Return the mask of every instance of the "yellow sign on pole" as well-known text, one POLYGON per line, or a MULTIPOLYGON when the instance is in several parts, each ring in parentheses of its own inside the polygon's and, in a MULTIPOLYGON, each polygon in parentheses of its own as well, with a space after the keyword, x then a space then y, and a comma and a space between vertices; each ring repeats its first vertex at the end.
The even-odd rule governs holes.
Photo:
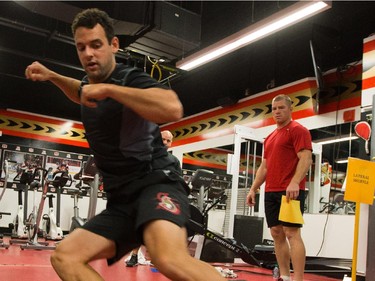
POLYGON ((352 270, 352 276, 351 280, 356 281, 357 267, 358 241, 359 226, 360 208, 360 203, 363 203, 372 205, 373 203, 375 184, 375 162, 368 161, 349 157, 348 160, 348 164, 346 182, 346 188, 344 196, 344 200, 356 202, 355 217, 354 236, 353 247, 352 270))
POLYGON ((346 188, 344 196, 344 200, 349 201, 368 204, 372 205, 373 204, 375 185, 375 162, 349 157, 348 160, 347 176, 346 181, 346 188))

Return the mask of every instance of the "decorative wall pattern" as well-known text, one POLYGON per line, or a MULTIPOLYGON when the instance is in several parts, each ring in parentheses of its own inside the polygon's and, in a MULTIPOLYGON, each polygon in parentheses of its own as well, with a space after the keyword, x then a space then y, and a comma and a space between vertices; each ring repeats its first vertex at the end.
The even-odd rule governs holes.
POLYGON ((174 136, 173 146, 177 146, 207 139, 211 139, 220 136, 232 134, 234 125, 241 125, 253 128, 258 128, 274 124, 272 117, 271 106, 271 102, 273 97, 279 94, 285 94, 291 97, 293 104, 293 117, 295 120, 325 113, 332 112, 361 105, 362 64, 358 63, 357 65, 352 65, 341 71, 331 71, 324 76, 324 89, 320 89, 319 106, 319 112, 315 111, 317 88, 315 78, 308 78, 243 99, 238 104, 224 108, 218 107, 212 110, 204 112, 198 115, 186 118, 178 122, 166 125, 162 127, 171 131, 174 136))
MULTIPOLYGON (((185 118, 178 122, 162 126, 162 128, 170 130, 174 135, 173 147, 207 139, 213 139, 220 136, 232 134, 234 125, 241 125, 253 128, 258 128, 274 124, 272 117, 271 106, 272 98, 279 94, 285 94, 290 96, 293 102, 293 119, 299 119, 361 105, 362 75, 362 64, 358 63, 340 71, 334 70, 324 76, 324 89, 320 91, 319 104, 319 112, 316 112, 316 100, 317 88, 315 78, 307 78, 240 100, 237 104, 223 108, 219 107, 190 117, 185 118)), ((87 148, 88 145, 82 123, 62 120, 47 117, 0 109, 0 129, 4 134, 29 139, 33 139, 87 148)), ((198 163, 205 163, 211 167, 223 169, 226 159, 218 157, 209 152, 196 152, 191 155, 185 155, 187 161, 198 163)), ((375 49, 375 43, 365 46, 365 50, 375 49)), ((370 83, 363 81, 365 86, 370 83)), ((368 71, 373 72, 373 67, 368 71)))
POLYGON ((88 147, 88 144, 85 135, 84 129, 82 124, 77 122, 59 120, 53 118, 43 117, 36 115, 5 110, 1 109, 0 112, 0 130, 5 134, 18 137, 34 139, 82 147, 88 147))
POLYGON ((375 93, 375 35, 369 37, 364 39, 363 56, 363 68, 362 85, 363 89, 362 96, 362 103, 361 103, 363 107, 372 105, 372 97, 375 93))
MULTIPOLYGON (((225 150, 221 149, 206 149, 208 150, 197 151, 186 153, 184 155, 184 161, 183 159, 184 164, 188 164, 200 167, 214 168, 226 171, 227 169, 227 161, 228 153, 232 153, 232 151, 225 150)), ((256 158, 255 169, 253 166, 253 154, 249 158, 249 163, 248 168, 247 165, 247 160, 245 155, 242 155, 240 161, 240 171, 245 171, 247 167, 249 174, 253 174, 253 170, 257 169, 261 162, 261 157, 256 158)))
POLYGON ((295 119, 314 115, 314 94, 316 91, 316 83, 313 78, 305 79, 244 99, 235 105, 228 107, 214 109, 195 116, 186 118, 180 121, 163 127, 163 129, 169 129, 174 135, 174 140, 173 145, 176 146, 216 137, 233 133, 233 129, 234 125, 242 125, 257 128, 273 124, 271 108, 271 102, 273 97, 279 94, 287 94, 292 98, 294 106, 294 111, 295 119))

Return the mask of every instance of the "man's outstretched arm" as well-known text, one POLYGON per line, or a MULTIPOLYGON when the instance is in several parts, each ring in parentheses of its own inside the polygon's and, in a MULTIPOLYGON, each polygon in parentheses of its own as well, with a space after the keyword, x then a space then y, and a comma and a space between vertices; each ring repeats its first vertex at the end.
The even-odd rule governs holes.
POLYGON ((80 104, 80 98, 78 94, 81 82, 80 80, 65 76, 59 74, 49 69, 40 63, 38 62, 34 62, 28 66, 25 71, 25 75, 27 79, 34 81, 50 81, 55 85, 62 90, 67 97, 74 102, 80 104))

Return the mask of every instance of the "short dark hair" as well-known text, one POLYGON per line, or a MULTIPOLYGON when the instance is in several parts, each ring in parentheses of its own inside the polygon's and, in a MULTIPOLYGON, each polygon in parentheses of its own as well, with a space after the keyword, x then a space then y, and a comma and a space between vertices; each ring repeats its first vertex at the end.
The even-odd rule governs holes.
POLYGON ((99 23, 104 29, 109 45, 115 35, 114 32, 113 20, 109 17, 107 13, 103 11, 96 8, 91 8, 82 11, 76 15, 73 21, 71 26, 73 35, 74 35, 78 27, 83 27, 92 29, 99 23))
POLYGON ((272 101, 272 102, 277 101, 279 101, 284 100, 285 102, 288 106, 292 106, 292 101, 290 97, 286 95, 282 94, 275 96, 272 101))

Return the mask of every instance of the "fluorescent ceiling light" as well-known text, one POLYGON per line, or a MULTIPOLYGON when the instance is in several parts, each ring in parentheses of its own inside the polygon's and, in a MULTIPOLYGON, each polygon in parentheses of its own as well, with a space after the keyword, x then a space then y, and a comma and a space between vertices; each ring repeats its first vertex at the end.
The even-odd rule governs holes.
POLYGON ((263 38, 311 16, 330 8, 331 1, 306 1, 302 0, 276 13, 271 16, 252 25, 200 51, 177 62, 175 67, 185 70, 191 70, 202 65, 225 55, 229 53, 263 38))
POLYGON ((354 140, 354 139, 358 139, 358 136, 347 136, 343 137, 337 137, 325 139, 319 140, 314 142, 322 145, 335 143, 340 142, 354 140))

